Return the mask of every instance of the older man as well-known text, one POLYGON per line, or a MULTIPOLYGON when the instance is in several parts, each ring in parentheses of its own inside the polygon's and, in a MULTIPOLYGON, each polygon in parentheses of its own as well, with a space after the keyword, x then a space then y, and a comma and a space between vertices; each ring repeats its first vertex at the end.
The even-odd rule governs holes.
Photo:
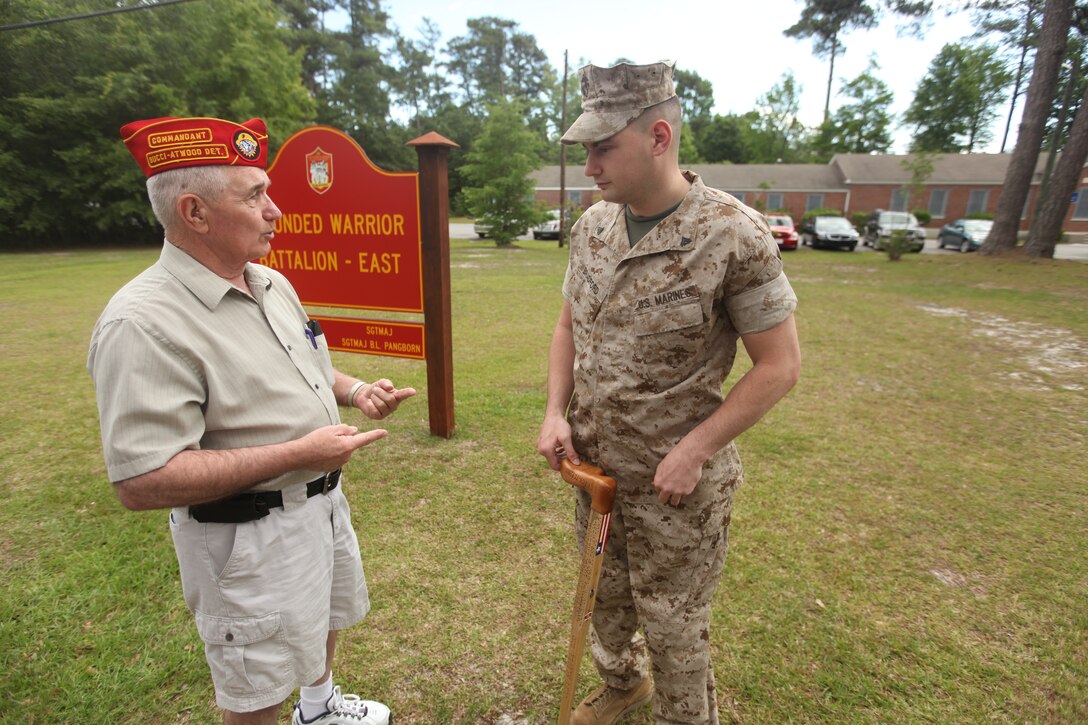
POLYGON ((212 118, 162 118, 132 122, 121 129, 122 138, 146 175, 151 206, 166 232, 160 259, 115 294, 93 329, 88 364, 96 389, 108 475, 123 504, 130 509, 167 508, 187 605, 193 611, 225 723, 275 723, 283 702, 301 686, 293 723, 387 725, 391 715, 383 704, 340 693, 331 672, 337 631, 362 619, 369 610, 368 592, 340 470, 357 450, 387 435, 383 429, 364 431, 340 421, 338 406, 355 407, 372 419, 383 419, 416 391, 396 388, 388 379, 366 384, 334 369, 319 325, 308 318, 288 280, 275 271, 249 262, 269 253, 280 211, 269 196, 266 127, 260 118, 241 123, 212 118))
MULTIPOLYGON (((793 318, 796 298, 785 276, 777 247, 760 215, 723 192, 706 187, 697 175, 679 169, 680 105, 673 88, 673 64, 623 65, 606 68, 588 65, 580 70, 584 112, 561 139, 565 143, 582 143, 588 154, 584 173, 594 179, 603 200, 588 210, 573 228, 563 305, 550 347, 547 408, 536 447, 556 469, 562 456, 593 461, 618 481, 618 490, 591 630, 591 652, 605 684, 579 704, 571 721, 580 725, 611 723, 652 698, 657 723, 718 723, 709 631, 711 607, 723 567, 734 491, 742 474, 733 439, 761 418, 797 382, 801 354, 793 318), (739 337, 754 365, 722 398, 722 384, 732 367, 739 337)), ((584 531, 589 501, 582 495, 577 506, 579 530, 584 531)))

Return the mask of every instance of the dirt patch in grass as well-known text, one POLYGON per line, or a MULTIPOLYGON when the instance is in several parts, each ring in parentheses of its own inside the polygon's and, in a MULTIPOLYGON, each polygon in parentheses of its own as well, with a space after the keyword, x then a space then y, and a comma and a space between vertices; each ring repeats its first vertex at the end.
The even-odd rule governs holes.
POLYGON ((1069 330, 1031 322, 1011 320, 997 315, 973 312, 959 308, 944 307, 933 305, 918 305, 925 312, 935 316, 959 318, 969 323, 973 335, 993 340, 1026 366, 1026 370, 1010 372, 1007 377, 1033 390, 1057 389, 1078 391, 1086 389, 1084 375, 1088 368, 1088 344, 1069 330))

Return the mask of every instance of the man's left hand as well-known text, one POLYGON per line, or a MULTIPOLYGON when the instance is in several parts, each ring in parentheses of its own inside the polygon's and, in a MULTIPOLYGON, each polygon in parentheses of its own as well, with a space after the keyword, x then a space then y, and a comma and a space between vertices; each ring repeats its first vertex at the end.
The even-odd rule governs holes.
POLYGON ((389 379, 381 379, 363 386, 354 399, 355 406, 366 416, 375 420, 383 419, 395 411, 402 401, 416 394, 416 390, 410 387, 397 389, 389 379))
POLYGON ((660 463, 656 469, 653 485, 658 494, 659 501, 665 505, 679 506, 684 496, 691 494, 701 479, 702 469, 702 461, 696 456, 687 454, 678 446, 670 451, 660 463))

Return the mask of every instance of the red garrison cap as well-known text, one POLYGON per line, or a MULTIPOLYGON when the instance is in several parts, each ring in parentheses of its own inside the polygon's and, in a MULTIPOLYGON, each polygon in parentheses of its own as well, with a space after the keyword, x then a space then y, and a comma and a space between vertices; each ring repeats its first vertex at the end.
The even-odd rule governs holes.
POLYGON ((268 138, 265 122, 257 117, 241 124, 221 119, 203 117, 189 118, 164 117, 131 122, 120 128, 120 136, 148 178, 162 171, 186 167, 206 165, 234 165, 267 167, 268 138))

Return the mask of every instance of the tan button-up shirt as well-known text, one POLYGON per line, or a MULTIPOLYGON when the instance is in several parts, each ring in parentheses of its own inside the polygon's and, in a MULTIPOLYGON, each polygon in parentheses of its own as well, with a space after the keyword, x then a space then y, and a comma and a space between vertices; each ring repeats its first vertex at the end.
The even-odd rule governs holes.
MULTIPOLYGON (((189 449, 233 449, 286 442, 341 420, 333 392, 333 369, 324 336, 307 337, 305 326, 308 318, 288 280, 276 271, 255 264, 246 265, 245 276, 253 298, 233 286, 167 241, 159 260, 116 293, 94 326, 87 363, 96 389, 105 457, 110 481, 124 480, 160 468, 181 451, 189 449)), ((258 484, 253 490, 273 490, 318 477, 321 471, 295 471, 258 484)))
MULTIPOLYGON (((623 205, 601 201, 588 210, 574 227, 571 238, 570 259, 563 290, 571 309, 575 349, 574 394, 569 414, 578 452, 609 470, 626 469, 652 477, 658 463, 684 435, 715 411, 723 400, 722 385, 732 367, 739 335, 767 330, 788 318, 796 308, 796 297, 785 276, 778 248, 761 216, 726 193, 706 187, 696 174, 685 173, 692 185, 681 206, 632 247, 627 236, 623 205)), ((703 475, 739 475, 739 461, 731 444, 709 461, 703 475)))

